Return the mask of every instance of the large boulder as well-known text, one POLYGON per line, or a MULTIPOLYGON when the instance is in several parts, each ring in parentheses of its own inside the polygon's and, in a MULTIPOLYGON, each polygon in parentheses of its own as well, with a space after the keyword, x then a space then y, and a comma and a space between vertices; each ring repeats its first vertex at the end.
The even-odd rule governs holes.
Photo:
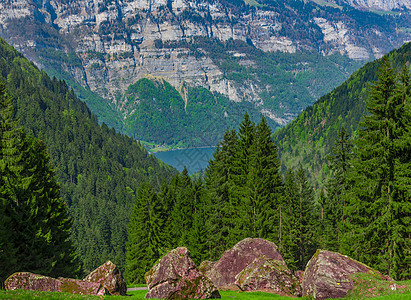
POLYGON ((221 298, 219 292, 211 281, 198 270, 187 248, 180 247, 171 251, 158 261, 149 272, 146 273, 145 278, 147 283, 148 291, 145 298, 176 299, 200 299, 221 298))
POLYGON ((269 259, 277 260, 284 263, 284 260, 278 251, 278 247, 273 243, 260 238, 247 238, 237 243, 233 248, 226 251, 223 255, 206 274, 207 277, 211 279, 214 284, 220 289, 238 289, 237 285, 235 284, 236 280, 235 276, 256 259, 261 256, 264 256, 269 259))
POLYGON ((264 291, 286 296, 301 296, 302 294, 301 286, 298 278, 294 276, 283 261, 268 258, 264 256, 255 259, 252 263, 245 267, 241 272, 236 275, 236 285, 243 291, 264 291))
POLYGON ((27 272, 19 272, 11 275, 5 282, 5 290, 14 290, 19 289, 40 291, 55 292, 62 292, 86 295, 96 295, 100 296, 108 294, 108 292, 101 284, 79 280, 62 278, 57 279, 27 272))
POLYGON ((100 296, 105 295, 109 295, 109 293, 106 288, 103 287, 100 283, 90 282, 82 280, 73 279, 69 278, 64 278, 60 277, 57 279, 61 282, 60 291, 63 292, 75 294, 88 295, 96 295, 100 296))
POLYGON ((4 284, 6 290, 14 290, 19 289, 41 291, 52 292, 61 290, 61 281, 54 278, 49 277, 31 273, 27 272, 17 272, 8 277, 5 281, 4 284))
POLYGON ((317 250, 317 251, 308 263, 303 276, 302 289, 303 287, 303 296, 311 296, 319 300, 330 298, 342 298, 346 296, 348 291, 352 290, 354 287, 354 282, 351 275, 359 273, 366 273, 375 275, 384 280, 393 280, 387 276, 384 276, 380 273, 363 264, 344 255, 338 253, 325 250, 317 250))
POLYGON ((88 275, 84 279, 84 281, 95 282, 100 284, 106 288, 111 295, 122 295, 122 296, 126 295, 127 290, 127 286, 125 281, 121 273, 115 265, 111 261, 107 261, 107 262, 93 271, 88 275))

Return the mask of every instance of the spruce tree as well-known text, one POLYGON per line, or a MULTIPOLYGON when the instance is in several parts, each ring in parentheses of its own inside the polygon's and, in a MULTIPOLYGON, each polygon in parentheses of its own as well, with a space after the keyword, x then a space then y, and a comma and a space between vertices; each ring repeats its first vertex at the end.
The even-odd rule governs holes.
POLYGON ((408 68, 404 68, 398 79, 387 57, 384 58, 378 74, 378 81, 371 86, 367 100, 367 107, 370 114, 364 117, 360 123, 359 138, 355 140, 353 171, 349 182, 352 186, 348 197, 346 231, 343 250, 351 256, 388 274, 396 279, 405 278, 410 275, 410 223, 411 209, 410 204, 411 170, 410 156, 411 148, 410 135, 411 131, 410 104, 410 80, 408 68))
POLYGON ((278 246, 281 254, 285 260, 290 270, 297 270, 298 254, 298 245, 296 241, 298 240, 298 217, 299 201, 297 185, 295 175, 291 168, 287 170, 285 175, 283 196, 281 206, 281 221, 279 230, 280 234, 278 246))
POLYGON ((173 229, 175 235, 174 239, 175 239, 176 246, 187 246, 189 237, 189 233, 192 226, 194 209, 194 189, 190 177, 186 168, 184 168, 180 176, 178 176, 177 185, 176 187, 177 189, 176 201, 171 212, 172 223, 173 229))
POLYGON ((233 227, 230 232, 230 240, 235 242, 251 236, 253 235, 252 228, 253 228, 250 217, 252 214, 251 197, 250 199, 251 192, 248 183, 249 171, 251 166, 253 146, 255 141, 255 135, 256 131, 255 124, 250 119, 247 113, 244 116, 239 128, 237 147, 236 146, 233 159, 232 186, 230 196, 230 201, 233 223, 233 227))
POLYGON ((282 194, 282 181, 279 173, 280 163, 277 148, 271 138, 271 131, 264 116, 256 128, 255 140, 252 151, 251 165, 249 169, 248 180, 250 207, 251 233, 252 237, 259 237, 271 240, 277 242, 279 238, 280 206, 282 194))
POLYGON ((129 283, 140 283, 144 282, 144 275, 164 253, 165 247, 162 237, 164 230, 164 223, 166 216, 161 202, 154 191, 149 184, 145 183, 138 189, 135 202, 128 226, 128 235, 129 239, 126 245, 126 276, 129 283))
POLYGON ((308 261, 316 251, 316 236, 315 234, 316 230, 314 226, 317 222, 314 212, 314 195, 313 190, 308 181, 308 178, 305 171, 300 164, 297 170, 295 178, 296 180, 298 200, 297 209, 293 212, 296 214, 297 236, 295 242, 297 246, 297 263, 296 265, 299 270, 304 270, 308 261))
POLYGON ((349 188, 347 178, 351 166, 352 150, 352 143, 344 127, 342 127, 332 147, 332 154, 327 157, 332 172, 332 176, 328 181, 326 185, 327 189, 327 197, 323 196, 322 207, 323 212, 322 217, 325 236, 323 236, 323 248, 334 251, 339 251, 340 244, 342 223, 344 222, 344 208, 346 205, 345 194, 349 188))
POLYGON ((13 266, 14 271, 27 271, 54 276, 73 276, 78 269, 75 259, 74 248, 70 240, 71 222, 66 205, 60 197, 60 188, 57 182, 55 173, 50 164, 50 159, 46 148, 42 142, 27 134, 17 126, 17 120, 13 119, 14 108, 11 97, 7 97, 4 83, 0 83, 0 128, 1 132, 0 141, 0 173, 1 177, 0 196, 2 203, 0 208, 1 213, 5 214, 8 221, 7 227, 10 231, 11 239, 4 235, 0 237, 8 239, 0 243, 13 248, 13 254, 16 262, 13 266))
POLYGON ((210 161, 205 173, 206 203, 206 225, 209 236, 208 245, 209 259, 213 260, 218 258, 223 252, 236 243, 233 239, 230 239, 229 234, 234 226, 233 221, 230 201, 232 188, 233 187, 232 176, 234 172, 233 167, 234 154, 236 150, 238 137, 235 130, 231 130, 227 129, 223 137, 222 142, 218 145, 211 161, 210 161))

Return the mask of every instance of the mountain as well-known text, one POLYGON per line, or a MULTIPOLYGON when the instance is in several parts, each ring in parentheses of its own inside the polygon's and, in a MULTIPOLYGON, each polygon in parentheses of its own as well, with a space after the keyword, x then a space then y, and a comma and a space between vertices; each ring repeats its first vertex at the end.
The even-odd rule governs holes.
POLYGON ((341 2, 352 6, 359 9, 375 10, 384 11, 404 11, 411 10, 411 0, 326 0, 324 1, 337 4, 341 2))
MULTIPOLYGON (((322 97, 314 104, 308 107, 296 118, 285 127, 277 131, 274 135, 274 139, 278 145, 283 165, 290 167, 295 167, 300 163, 308 170, 311 175, 316 187, 319 188, 324 186, 324 181, 328 176, 330 171, 327 166, 327 155, 331 154, 331 149, 342 126, 346 129, 347 133, 353 137, 357 136, 358 123, 363 115, 367 114, 365 103, 369 85, 377 79, 376 75, 382 60, 376 60, 369 63, 354 73, 341 85, 326 95, 322 97)), ((411 61, 411 43, 407 43, 400 48, 389 53, 388 56, 393 67, 398 70, 411 61)))
POLYGON ((125 260, 125 245, 127 238, 126 228, 135 197, 135 191, 144 181, 159 189, 162 182, 172 177, 177 171, 148 154, 144 147, 134 140, 108 128, 106 124, 98 125, 96 116, 92 114, 85 104, 77 98, 64 82, 51 78, 0 38, 0 80, 6 80, 8 94, 12 95, 17 111, 16 116, 19 120, 21 126, 43 140, 47 147, 53 164, 57 171, 58 180, 61 184, 61 196, 68 206, 73 220, 72 238, 77 247, 77 253, 85 271, 90 271, 110 259, 123 269, 125 260))
MULTIPOLYGON (((281 126, 285 125, 307 106, 342 82, 365 61, 382 55, 410 39, 410 16, 408 12, 380 15, 356 9, 340 0, 337 4, 322 1, 218 0, 197 1, 185 0, 116 0, 112 1, 10 0, 0 2, 0 35, 49 74, 65 80, 105 123, 138 139, 142 139, 126 119, 130 117, 130 106, 125 95, 129 87, 149 75, 162 78, 178 91, 186 105, 194 100, 187 96, 186 89, 206 88, 210 93, 206 103, 222 96, 235 103, 249 102, 260 112, 281 126)), ((226 113, 220 113, 214 118, 220 127, 225 127, 226 113)), ((231 121, 238 125, 241 118, 231 121)), ((140 116, 136 114, 132 119, 138 120, 140 116)))

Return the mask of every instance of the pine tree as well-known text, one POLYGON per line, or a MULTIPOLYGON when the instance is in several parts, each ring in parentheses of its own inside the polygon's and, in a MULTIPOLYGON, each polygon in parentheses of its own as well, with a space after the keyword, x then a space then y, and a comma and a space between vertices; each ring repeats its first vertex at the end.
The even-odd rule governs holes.
POLYGON ((176 246, 187 246, 189 237, 189 233, 192 226, 194 209, 194 189, 190 177, 186 168, 185 167, 180 176, 178 176, 177 185, 177 192, 176 201, 171 213, 172 223, 174 233, 176 234, 174 238, 175 240, 176 246))
POLYGON ((144 282, 144 275, 164 253, 165 247, 162 237, 164 230, 164 223, 166 216, 161 201, 149 184, 145 183, 138 189, 135 202, 128 226, 128 235, 129 239, 126 245, 126 276, 128 281, 132 283, 140 283, 144 282))
POLYGON ((189 234, 188 242, 187 246, 190 251, 192 257, 196 264, 198 265, 203 261, 207 259, 208 255, 208 234, 206 228, 206 211, 205 204, 206 206, 204 195, 204 188, 202 180, 198 179, 194 184, 194 209, 192 219, 193 219, 189 234))
POLYGON ((249 217, 251 221, 252 236, 268 239, 277 242, 279 238, 279 231, 280 213, 279 209, 282 195, 282 181, 279 173, 280 163, 277 148, 271 138, 271 131, 264 117, 257 126, 255 140, 252 150, 251 166, 249 169, 248 180, 249 194, 251 213, 249 217))
POLYGON ((295 175, 292 169, 288 169, 285 175, 283 196, 281 206, 281 219, 279 233, 280 231, 279 248, 281 254, 285 260, 290 270, 297 270, 298 254, 298 245, 296 242, 298 238, 298 217, 299 201, 297 185, 295 175))
POLYGON ((312 187, 309 184, 307 176, 305 171, 300 164, 297 170, 296 175, 297 194, 298 199, 297 208, 295 212, 296 214, 297 236, 295 242, 297 246, 297 263, 296 265, 299 270, 304 270, 308 261, 316 251, 316 242, 315 229, 314 227, 317 222, 315 219, 314 208, 314 195, 312 187))
POLYGON ((218 259, 223 252, 237 242, 230 239, 229 235, 233 227, 233 219, 231 213, 231 206, 230 201, 232 188, 233 184, 232 180, 232 176, 234 172, 233 167, 234 154, 236 150, 238 137, 235 130, 231 130, 227 129, 224 135, 222 142, 218 145, 211 161, 210 161, 205 173, 206 203, 206 224, 209 237, 208 244, 209 260, 218 259))
POLYGON ((71 221, 65 204, 60 197, 60 188, 56 180, 55 172, 50 165, 50 159, 46 148, 42 142, 27 134, 17 126, 17 120, 12 119, 14 110, 11 98, 6 96, 5 85, 0 83, 0 128, 1 132, 0 145, 0 173, 1 177, 0 196, 2 203, 0 211, 8 217, 8 227, 12 238, 0 243, 13 248, 13 254, 16 262, 13 266, 14 271, 22 270, 54 276, 72 276, 79 269, 75 259, 74 248, 70 240, 71 221))
POLYGON ((409 171, 411 167, 410 158, 411 146, 410 137, 411 127, 409 115, 410 105, 410 80, 408 69, 405 67, 398 79, 387 57, 384 58, 378 74, 378 81, 371 86, 367 102, 367 107, 370 114, 364 117, 360 123, 359 138, 355 140, 353 171, 349 182, 352 186, 349 196, 349 203, 346 210, 347 214, 345 241, 343 251, 355 258, 384 272, 397 279, 410 277, 410 215, 411 211, 410 200, 411 175, 409 171))
POLYGON ((332 155, 327 156, 332 172, 332 176, 327 183, 327 197, 324 196, 322 205, 323 213, 322 218, 326 235, 323 240, 324 241, 323 248, 334 251, 339 251, 339 248, 341 236, 341 228, 345 218, 344 215, 344 207, 346 206, 345 195, 344 195, 349 188, 347 178, 351 166, 352 148, 352 143, 344 127, 342 127, 332 148, 332 155))
POLYGON ((236 146, 233 159, 232 186, 230 196, 230 204, 232 213, 233 227, 230 232, 229 240, 235 242, 236 242, 253 235, 252 231, 253 227, 250 217, 252 214, 252 209, 250 199, 251 192, 248 183, 249 171, 251 167, 252 154, 256 131, 255 124, 250 119, 248 114, 246 113, 239 128, 237 147, 236 146))

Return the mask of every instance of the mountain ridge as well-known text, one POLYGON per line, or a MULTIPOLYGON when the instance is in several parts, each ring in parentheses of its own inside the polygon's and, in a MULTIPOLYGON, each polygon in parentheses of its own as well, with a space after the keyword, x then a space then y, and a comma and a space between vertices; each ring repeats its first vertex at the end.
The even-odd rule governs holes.
POLYGON ((77 1, 49 0, 41 1, 12 0, 0 3, 0 35, 47 72, 67 81, 99 116, 100 120, 124 132, 128 130, 124 121, 124 95, 128 87, 148 75, 161 76, 176 89, 186 102, 184 87, 200 87, 222 95, 234 102, 250 102, 265 115, 280 125, 285 125, 305 107, 343 81, 354 70, 355 60, 359 60, 358 64, 374 57, 379 57, 411 38, 409 14, 380 15, 355 9, 341 1, 334 7, 307 1, 271 1, 267 0, 249 1, 250 5, 242 1, 210 0, 201 2, 188 0, 154 0, 77 1), (319 54, 318 59, 332 67, 331 73, 319 72, 311 61, 301 60, 297 63, 294 57, 307 55, 319 54), (283 55, 280 60, 271 59, 283 55), (289 60, 295 60, 289 68, 289 60), (332 59, 339 54, 342 58, 332 59), (298 88, 294 79, 299 80, 298 88), (276 87, 281 80, 281 88, 276 87))
MULTIPOLYGON (((283 164, 289 167, 295 167, 302 163, 304 168, 308 170, 312 177, 311 179, 317 189, 324 188, 326 178, 328 178, 330 171, 327 165, 327 155, 331 155, 331 147, 333 146, 339 130, 343 126, 347 132, 352 138, 357 136, 358 123, 364 114, 367 114, 365 102, 370 84, 377 79, 376 75, 382 59, 378 59, 367 64, 352 74, 344 83, 337 87, 331 92, 318 99, 313 105, 308 107, 296 118, 287 125, 274 133, 274 140, 278 144, 281 157, 283 164)), ((398 49, 396 49, 387 54, 393 67, 397 70, 402 68, 407 62, 410 69, 411 53, 411 42, 405 44, 398 49)))

